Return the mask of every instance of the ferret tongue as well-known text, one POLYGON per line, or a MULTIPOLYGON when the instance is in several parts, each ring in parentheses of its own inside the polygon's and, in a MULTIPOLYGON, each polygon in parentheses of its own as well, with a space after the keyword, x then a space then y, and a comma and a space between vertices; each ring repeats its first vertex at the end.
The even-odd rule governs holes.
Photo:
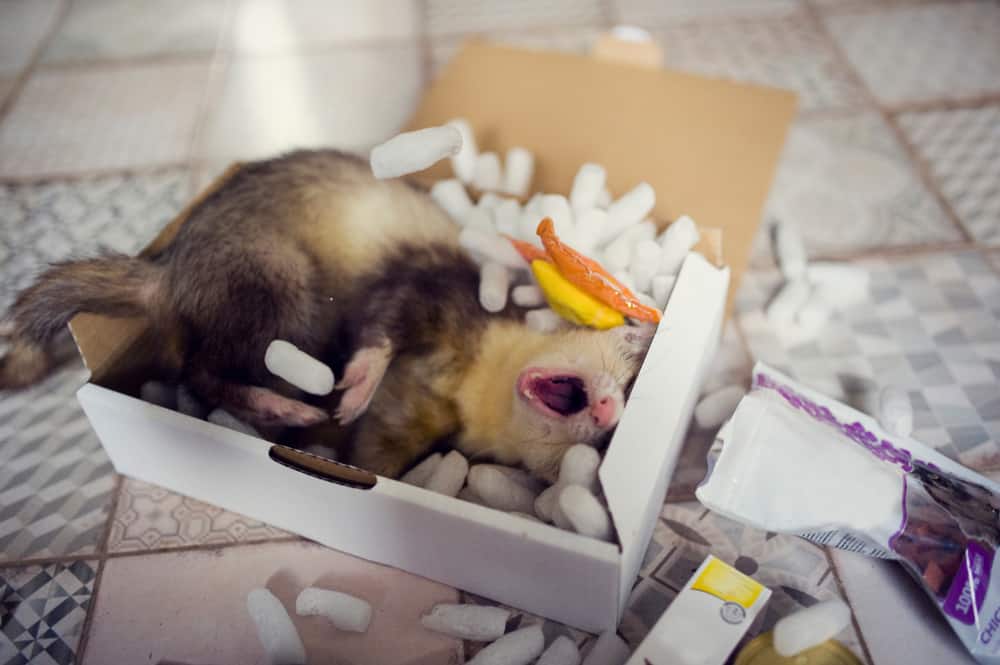
POLYGON ((570 415, 583 409, 586 405, 586 393, 582 382, 579 378, 570 376, 555 376, 536 379, 533 383, 533 391, 536 396, 545 406, 561 415, 570 415))

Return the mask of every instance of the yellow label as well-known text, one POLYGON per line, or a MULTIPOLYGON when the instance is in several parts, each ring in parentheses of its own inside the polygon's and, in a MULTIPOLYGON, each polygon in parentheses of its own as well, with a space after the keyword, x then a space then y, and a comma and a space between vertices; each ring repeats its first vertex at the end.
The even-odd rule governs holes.
POLYGON ((694 581, 690 588, 708 593, 725 601, 736 603, 748 609, 752 606, 764 588, 762 585, 718 559, 713 557, 704 567, 699 575, 694 581))

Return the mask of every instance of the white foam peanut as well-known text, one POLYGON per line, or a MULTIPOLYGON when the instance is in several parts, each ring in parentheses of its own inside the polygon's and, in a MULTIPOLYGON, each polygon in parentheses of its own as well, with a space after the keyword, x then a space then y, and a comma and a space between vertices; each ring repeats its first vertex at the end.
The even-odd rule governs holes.
POLYGON ((613 631, 606 631, 599 636, 583 661, 583 665, 624 665, 630 656, 629 646, 613 631))
POLYGON ((488 209, 492 209, 498 206, 501 201, 505 199, 494 192, 485 192, 480 197, 476 204, 477 207, 488 209))
POLYGON ((774 230, 774 247, 777 260, 783 273, 788 280, 796 280, 805 277, 807 262, 807 253, 801 236, 795 227, 787 223, 778 223, 774 230))
POLYGON ((532 284, 515 286, 511 293, 511 298, 515 305, 523 307, 537 307, 545 304, 545 298, 543 293, 540 288, 532 284))
POLYGON ((580 485, 567 485, 561 490, 558 500, 559 510, 569 521, 574 531, 582 535, 610 542, 612 534, 610 518, 607 512, 594 495, 580 485))
POLYGON ((521 213, 521 206, 515 199, 503 199, 493 210, 495 228, 498 233, 516 238, 519 233, 518 225, 521 213))
POLYGON ((464 486, 455 497, 461 500, 479 505, 487 506, 486 502, 473 490, 468 485, 464 486))
POLYGON ((629 228, 608 243, 604 251, 609 263, 604 267, 614 270, 621 270, 628 267, 632 263, 635 247, 640 241, 651 240, 655 237, 656 229, 655 224, 650 221, 644 221, 629 228))
POLYGON ((265 353, 265 365, 270 372, 310 394, 317 395, 326 395, 332 392, 335 382, 334 374, 328 366, 286 341, 275 339, 269 345, 265 353))
POLYGON ((559 483, 566 485, 573 484, 579 485, 591 491, 595 491, 597 487, 597 475, 601 460, 599 452, 591 446, 584 444, 574 444, 564 454, 560 464, 559 483))
POLYGON ((259 432, 252 426, 238 419, 227 411, 221 408, 217 408, 208 414, 206 419, 211 423, 239 432, 261 439, 259 432))
POLYGON ((207 414, 208 410, 194 394, 185 385, 181 384, 177 386, 176 397, 177 410, 181 413, 199 419, 204 419, 207 414))
POLYGON ((271 665, 305 665, 306 661, 305 649, 292 621, 284 607, 275 595, 267 589, 258 588, 251 591, 247 597, 247 610, 255 625, 258 637, 266 653, 271 665))
POLYGON ((547 649, 542 654, 535 665, 579 665, 581 658, 577 645, 571 639, 564 635, 561 635, 553 641, 547 649))
POLYGON ((557 527, 567 531, 574 532, 575 530, 572 523, 562 509, 560 498, 563 490, 566 486, 559 486, 555 500, 552 505, 551 514, 551 522, 557 527))
POLYGON ((431 188, 430 193, 433 200, 457 223, 461 223, 470 210, 474 207, 463 184, 458 179, 447 179, 436 182, 431 188))
POLYGON ((455 127, 446 125, 437 127, 431 127, 400 134, 373 148, 370 154, 370 164, 373 175, 379 179, 392 178, 424 170, 442 159, 459 154, 464 138, 455 127))
POLYGON ((430 612, 421 617, 421 624, 429 630, 460 639, 476 641, 492 641, 498 639, 504 635, 507 623, 510 618, 510 611, 496 606, 442 603, 434 606, 430 612))
POLYGON ((537 232, 537 228, 539 224, 544 217, 542 213, 542 202, 543 194, 537 192, 528 202, 522 210, 519 222, 519 235, 522 240, 529 242, 539 247, 543 247, 537 232))
POLYGON ((651 281, 652 294, 658 309, 662 310, 666 307, 668 300, 676 279, 674 275, 655 275, 651 281))
POLYGON ((694 418, 699 427, 703 429, 714 429, 730 418, 746 392, 741 386, 732 385, 724 387, 708 394, 699 401, 694 410, 694 418))
POLYGON ((516 511, 511 511, 507 514, 527 519, 531 521, 540 523, 543 521, 534 514, 516 511))
POLYGON ((431 475, 425 486, 427 490, 453 497, 457 495, 465 483, 469 467, 467 460, 461 453, 453 450, 444 456, 431 475))
POLYGON ((629 271, 633 278, 636 290, 647 293, 650 289, 652 277, 658 272, 661 253, 661 248, 655 240, 642 240, 636 244, 629 271))
POLYGON ((886 386, 879 392, 878 409, 878 420, 889 432, 897 436, 908 437, 912 434, 914 417, 913 410, 908 394, 898 386, 886 386))
POLYGON ((606 171, 603 166, 593 163, 585 163, 580 168, 574 178, 569 199, 573 211, 578 214, 596 207, 598 198, 605 184, 606 176, 606 171))
POLYGON ((512 147, 507 151, 505 160, 503 184, 502 190, 506 193, 520 197, 525 196, 530 189, 534 171, 534 154, 523 147, 512 147))
POLYGON ((806 269, 806 275, 810 283, 814 285, 815 298, 834 307, 847 307, 868 301, 871 275, 865 268, 844 263, 828 262, 815 262, 808 265, 806 269))
POLYGON ((524 269, 528 267, 525 261, 509 241, 492 231, 485 231, 479 228, 467 226, 459 234, 458 243, 465 249, 479 254, 486 257, 490 260, 512 269, 524 269))
POLYGON ((474 207, 468 210, 460 222, 460 226, 477 230, 484 233, 495 233, 495 227, 493 221, 493 216, 491 210, 478 207, 474 207))
POLYGON ((825 302, 816 297, 812 297, 801 307, 796 316, 796 321, 803 329, 816 332, 818 333, 824 324, 829 320, 831 313, 830 309, 825 302))
POLYGON ((605 185, 602 189, 597 198, 596 203, 598 207, 606 210, 612 201, 612 197, 607 187, 605 185))
POLYGON ((572 231, 573 225, 573 217, 571 208, 569 203, 565 196, 554 194, 544 194, 541 200, 541 213, 543 218, 546 217, 552 219, 555 232, 561 238, 567 238, 572 231))
POLYGON ((467 661, 467 665, 527 665, 539 656, 544 648, 544 636, 541 625, 534 625, 507 634, 487 646, 475 655, 471 660, 467 661))
POLYGON ((474 134, 470 126, 466 120, 460 118, 449 121, 447 124, 455 128, 461 134, 462 142, 459 152, 451 158, 452 169, 458 179, 463 183, 471 184, 475 176, 478 149, 474 134))
POLYGON ((420 487, 425 486, 444 456, 440 453, 436 452, 426 458, 401 477, 400 481, 404 483, 420 487))
POLYGON ((525 324, 532 330, 542 333, 547 333, 554 332, 563 326, 563 319, 554 311, 547 307, 543 308, 533 309, 525 313, 525 324))
POLYGON ((483 191, 496 191, 500 189, 502 180, 501 165, 499 157, 496 152, 485 152, 478 155, 476 160, 475 173, 473 181, 474 186, 483 191))
POLYGON ((534 505, 534 514, 544 521, 550 523, 553 519, 553 511, 563 485, 556 483, 542 491, 536 498, 534 505))
POLYGON ((574 228, 576 244, 573 248, 587 255, 591 255, 597 247, 601 229, 607 223, 607 212, 598 208, 592 208, 586 211, 576 212, 574 220, 574 228))
POLYGON ((503 511, 532 512, 537 494, 490 465, 477 465, 470 468, 468 478, 469 487, 489 506, 503 511))
POLYGON ((631 291, 636 291, 636 285, 634 279, 633 279, 629 270, 625 269, 626 270, 620 270, 613 273, 613 277, 624 286, 631 291))
POLYGON ((837 598, 820 602, 782 618, 776 623, 773 634, 774 647, 778 654, 785 657, 791 657, 831 639, 851 623, 851 610, 845 602, 837 598))
POLYGON ((663 233, 660 238, 660 244, 662 251, 660 262, 660 273, 676 275, 687 255, 700 239, 700 234, 694 221, 689 216, 682 216, 672 223, 663 233))
POLYGON ((608 245, 602 253, 602 263, 604 268, 613 273, 618 273, 627 270, 631 261, 632 245, 628 240, 621 237, 627 234, 623 234, 618 239, 608 245))
POLYGON ((143 401, 173 410, 177 409, 177 393, 175 388, 165 383, 158 381, 146 381, 140 388, 140 396, 143 401))
POLYGON ((810 285, 804 280, 796 280, 785 283, 768 305, 766 311, 766 317, 774 326, 785 326, 793 323, 799 311, 809 298, 811 289, 810 285))
POLYGON ((296 613, 300 616, 321 616, 326 618, 337 628, 345 631, 363 633, 367 631, 372 615, 372 607, 367 601, 342 592, 314 587, 308 587, 299 594, 296 601, 296 613))
POLYGON ((510 284, 510 273, 506 267, 494 261, 487 261, 480 269, 479 299, 481 306, 486 310, 494 313, 502 311, 506 307, 510 284))
POLYGON ((609 205, 608 210, 608 221, 598 242, 607 242, 629 227, 640 222, 648 216, 655 204, 655 192, 649 183, 643 182, 609 205))

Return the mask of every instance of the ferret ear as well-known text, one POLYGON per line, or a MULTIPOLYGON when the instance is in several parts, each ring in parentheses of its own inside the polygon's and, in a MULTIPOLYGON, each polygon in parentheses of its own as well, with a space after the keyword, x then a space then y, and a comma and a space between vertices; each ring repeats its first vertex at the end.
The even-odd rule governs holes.
POLYGON ((657 330, 657 326, 654 324, 641 322, 634 324, 627 324, 613 329, 621 338, 624 342, 635 350, 645 353, 648 349, 657 330))

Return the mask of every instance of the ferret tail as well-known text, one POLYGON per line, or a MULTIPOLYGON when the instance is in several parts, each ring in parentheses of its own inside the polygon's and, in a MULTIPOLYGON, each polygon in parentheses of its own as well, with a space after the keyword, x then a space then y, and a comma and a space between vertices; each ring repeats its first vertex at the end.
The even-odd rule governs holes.
POLYGON ((83 312, 119 317, 130 317, 148 314, 159 300, 163 271, 160 265, 145 259, 116 254, 109 254, 98 258, 55 263, 37 279, 36 283, 20 294, 7 314, 0 322, 0 337, 7 342, 8 351, 0 360, 0 390, 26 387, 44 378, 55 367, 55 337, 76 314, 83 312))

